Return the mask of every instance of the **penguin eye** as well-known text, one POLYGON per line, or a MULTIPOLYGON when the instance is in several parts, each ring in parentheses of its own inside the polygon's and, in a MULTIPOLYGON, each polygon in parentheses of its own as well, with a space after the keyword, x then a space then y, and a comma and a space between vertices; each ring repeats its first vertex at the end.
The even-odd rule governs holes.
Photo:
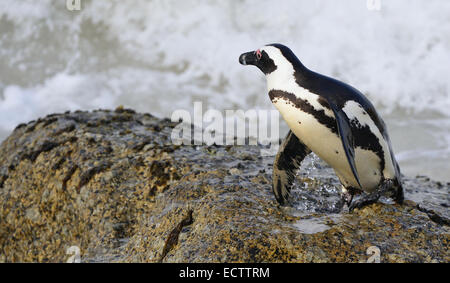
POLYGON ((260 60, 262 56, 261 51, 258 49, 256 52, 256 56, 258 60, 260 60))

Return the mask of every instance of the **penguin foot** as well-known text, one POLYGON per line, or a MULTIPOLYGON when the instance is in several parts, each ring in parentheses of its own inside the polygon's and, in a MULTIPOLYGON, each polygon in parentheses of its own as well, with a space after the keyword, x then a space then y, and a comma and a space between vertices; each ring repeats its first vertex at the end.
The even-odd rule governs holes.
POLYGON ((356 188, 350 187, 345 188, 347 187, 342 186, 341 198, 344 203, 345 203, 349 208, 351 204, 355 194, 359 194, 362 192, 356 188))
POLYGON ((347 191, 342 193, 341 197, 345 204, 349 207, 352 202, 353 198, 354 195, 350 193, 347 191))
POLYGON ((356 208, 360 209, 366 206, 377 202, 380 197, 381 196, 379 192, 375 192, 377 193, 374 193, 363 196, 359 199, 348 205, 349 209, 349 212, 351 212, 356 208))
POLYGON ((400 183, 395 184, 394 181, 395 180, 387 179, 382 182, 382 183, 377 191, 363 196, 351 204, 347 204, 349 208, 349 212, 352 212, 355 208, 359 209, 371 204, 377 202, 380 197, 389 193, 389 196, 395 200, 398 204, 402 204, 404 196, 403 195, 403 189, 400 183))

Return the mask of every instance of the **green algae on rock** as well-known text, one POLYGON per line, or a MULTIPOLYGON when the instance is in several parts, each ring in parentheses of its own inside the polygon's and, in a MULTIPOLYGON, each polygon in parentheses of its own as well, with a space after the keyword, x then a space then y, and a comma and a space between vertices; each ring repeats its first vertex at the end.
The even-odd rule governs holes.
POLYGON ((271 191, 271 165, 274 157, 261 157, 260 152, 261 146, 196 146, 173 145, 171 141, 171 132, 176 123, 147 114, 140 114, 128 109, 119 108, 115 111, 103 110, 56 114, 18 126, 0 147, 0 262, 65 262, 69 256, 65 253, 70 246, 80 247, 82 262, 236 262, 367 262, 367 249, 372 246, 380 248, 380 262, 450 262, 450 255, 448 249, 450 234, 448 225, 449 185, 422 178, 406 178, 406 204, 402 206, 383 201, 349 214, 340 202, 337 186, 338 182, 331 169, 313 157, 308 159, 297 179, 291 208, 278 207, 271 191))

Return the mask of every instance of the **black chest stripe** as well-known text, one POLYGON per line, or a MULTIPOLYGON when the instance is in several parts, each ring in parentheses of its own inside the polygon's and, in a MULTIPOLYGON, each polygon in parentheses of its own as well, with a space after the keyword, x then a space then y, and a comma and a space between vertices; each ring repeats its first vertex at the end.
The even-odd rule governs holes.
POLYGON ((302 111, 312 115, 322 124, 324 125, 337 135, 338 135, 338 131, 337 126, 335 119, 326 115, 323 109, 318 110, 313 107, 308 101, 297 97, 293 94, 285 91, 279 90, 269 90, 269 96, 272 102, 277 99, 282 99, 286 100, 290 102, 297 108, 302 111))

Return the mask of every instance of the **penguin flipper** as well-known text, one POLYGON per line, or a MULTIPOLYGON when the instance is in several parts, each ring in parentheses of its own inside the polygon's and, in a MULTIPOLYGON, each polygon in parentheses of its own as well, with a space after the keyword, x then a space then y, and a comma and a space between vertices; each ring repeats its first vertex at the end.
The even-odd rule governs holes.
POLYGON ((335 116, 336 121, 339 135, 349 164, 353 174, 360 188, 362 188, 357 171, 354 159, 355 157, 354 145, 354 141, 350 123, 349 119, 343 110, 336 105, 330 101, 328 101, 331 108, 335 116))
POLYGON ((302 160, 312 151, 298 139, 292 131, 289 132, 281 145, 275 159, 273 166, 272 187, 275 197, 279 204, 286 205, 294 179, 296 170, 299 168, 302 160))

